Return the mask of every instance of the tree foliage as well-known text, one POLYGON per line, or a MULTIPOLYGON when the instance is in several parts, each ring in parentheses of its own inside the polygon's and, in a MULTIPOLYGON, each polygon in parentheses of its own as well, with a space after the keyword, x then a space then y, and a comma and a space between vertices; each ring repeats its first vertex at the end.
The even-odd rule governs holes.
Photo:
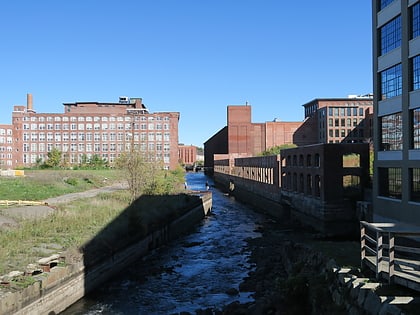
POLYGON ((297 146, 294 144, 282 144, 284 145, 280 145, 272 147, 262 152, 260 155, 264 156, 275 155, 280 154, 280 151, 283 149, 293 148, 297 146))
POLYGON ((163 165, 161 161, 156 161, 153 156, 149 157, 141 153, 132 151, 134 152, 126 152, 120 155, 116 162, 116 166, 123 172, 128 184, 132 202, 142 194, 160 195, 173 193, 181 188, 184 179, 184 173, 182 168, 180 167, 174 171, 163 170, 163 165))
POLYGON ((45 166, 48 167, 57 167, 60 165, 62 156, 62 152, 56 148, 55 147, 47 154, 48 158, 44 163, 45 166))

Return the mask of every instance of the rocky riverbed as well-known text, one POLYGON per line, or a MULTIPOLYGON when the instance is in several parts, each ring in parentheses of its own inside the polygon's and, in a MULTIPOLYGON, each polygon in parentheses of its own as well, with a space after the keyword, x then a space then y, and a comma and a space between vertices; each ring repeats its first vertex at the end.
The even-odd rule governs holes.
MULTIPOLYGON (((261 225, 262 237, 249 239, 247 245, 251 252, 250 260, 256 267, 241 284, 239 290, 255 292, 253 296, 255 301, 242 304, 234 302, 220 310, 211 309, 197 310, 196 315, 235 315, 290 314, 347 314, 346 310, 335 305, 331 298, 326 270, 334 264, 334 260, 313 247, 310 240, 317 239, 317 235, 306 230, 294 222, 280 223, 269 219, 261 225)), ((179 315, 186 315, 190 313, 182 313, 179 315)))

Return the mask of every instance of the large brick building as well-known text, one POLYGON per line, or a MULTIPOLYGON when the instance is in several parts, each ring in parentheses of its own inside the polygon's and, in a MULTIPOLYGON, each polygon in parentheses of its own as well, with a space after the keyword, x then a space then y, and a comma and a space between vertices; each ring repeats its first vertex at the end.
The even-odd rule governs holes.
POLYGON ((191 166, 195 164, 197 161, 197 147, 192 145, 187 145, 179 144, 178 149, 179 159, 179 163, 187 166, 191 166))
POLYGON ((303 129, 309 129, 313 131, 312 133, 305 132, 306 136, 307 144, 334 143, 370 143, 372 140, 372 134, 373 128, 372 124, 373 112, 373 95, 369 94, 360 96, 352 95, 346 98, 325 98, 315 99, 303 105, 305 114, 305 122, 302 126, 303 129))
POLYGON ((68 165, 77 165, 84 160, 96 155, 112 164, 121 153, 133 149, 142 152, 158 161, 162 161, 166 169, 174 169, 178 164, 178 125, 180 114, 176 112, 166 112, 150 113, 140 98, 120 97, 119 102, 112 103, 86 102, 64 103, 64 114, 50 113, 36 113, 33 107, 32 94, 27 94, 27 106, 16 105, 12 113, 12 125, 0 125, 0 168, 10 168, 35 165, 38 161, 46 161, 48 152, 55 148, 62 152, 62 157, 68 165))
POLYGON ((219 131, 204 143, 204 153, 205 167, 209 168, 213 168, 214 154, 228 155, 238 157, 254 156, 272 147, 285 144, 299 143, 304 139, 294 139, 295 132, 301 127, 302 122, 286 122, 275 120, 270 122, 256 123, 251 123, 251 106, 247 104, 245 105, 229 105, 227 108, 227 125, 219 131))

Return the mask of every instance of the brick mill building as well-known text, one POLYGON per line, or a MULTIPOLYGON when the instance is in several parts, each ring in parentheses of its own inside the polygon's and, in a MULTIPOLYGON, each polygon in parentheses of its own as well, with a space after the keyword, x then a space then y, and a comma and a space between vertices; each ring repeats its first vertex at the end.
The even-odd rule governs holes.
POLYGON ((365 95, 350 95, 346 98, 321 98, 315 99, 303 105, 305 116, 305 123, 301 126, 305 134, 306 144, 337 143, 369 143, 372 141, 373 123, 373 94, 367 94, 365 95), (308 134, 308 129, 313 131, 308 134))
POLYGON ((251 123, 251 105, 231 105, 227 107, 227 125, 204 143, 205 166, 208 170, 213 168, 215 159, 247 157, 254 156, 273 147, 288 144, 294 144, 298 146, 333 143, 371 143, 373 126, 372 127, 373 111, 373 95, 351 95, 345 98, 319 98, 302 105, 304 109, 304 120, 300 122, 286 122, 275 119, 264 123, 251 123))
POLYGON ((178 148, 179 162, 181 164, 182 164, 190 166, 194 165, 197 161, 197 147, 192 145, 187 145, 179 144, 178 148))
POLYGON ((254 156, 274 146, 286 144, 299 143, 299 137, 295 133, 301 126, 303 122, 285 122, 275 119, 272 121, 261 123, 252 123, 251 118, 251 106, 247 104, 245 105, 229 105, 227 108, 227 125, 219 131, 204 143, 204 159, 206 168, 212 169, 214 164, 214 155, 228 155, 232 157, 243 157, 254 156))
POLYGON ((30 167, 41 161, 46 161, 48 152, 55 148, 62 152, 62 157, 68 165, 77 165, 95 155, 112 164, 122 152, 127 152, 133 149, 143 153, 147 156, 163 162, 165 169, 174 169, 178 164, 178 124, 180 116, 179 112, 164 112, 150 113, 140 98, 119 97, 119 102, 112 103, 86 102, 64 103, 64 114, 52 113, 36 113, 33 107, 32 94, 27 94, 27 106, 15 106, 12 115, 12 125, 0 125, 0 168, 30 167))

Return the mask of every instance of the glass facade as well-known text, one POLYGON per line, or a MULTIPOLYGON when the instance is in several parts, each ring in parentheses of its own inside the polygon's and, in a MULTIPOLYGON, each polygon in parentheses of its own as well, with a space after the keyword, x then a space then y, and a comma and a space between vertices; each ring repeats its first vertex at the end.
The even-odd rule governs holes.
POLYGON ((410 13, 411 13, 410 17, 411 21, 411 39, 415 38, 420 35, 420 3, 417 3, 411 7, 410 13))
POLYGON ((415 90, 420 89, 420 55, 419 55, 417 56, 416 56, 411 59, 412 77, 412 85, 411 90, 415 90))
POLYGON ((410 184, 410 201, 419 202, 420 202, 420 168, 413 168, 411 169, 410 170, 410 179, 411 177, 410 184))
POLYGON ((381 11, 383 9, 394 1, 396 0, 380 0, 379 3, 379 7, 381 11))
POLYGON ((402 94, 402 68, 400 63, 394 66, 385 70, 380 73, 381 81, 381 98, 382 100, 394 97, 402 94))
POLYGON ((416 109, 411 110, 411 132, 412 136, 411 143, 411 148, 414 149, 420 149, 420 108, 416 108, 416 109))
POLYGON ((400 112, 393 114, 381 117, 381 126, 380 130, 381 134, 381 145, 380 150, 384 151, 397 150, 402 150, 402 116, 400 112))
POLYGON ((382 55, 396 48, 401 46, 401 18, 399 15, 398 17, 389 22, 382 27, 381 27, 380 31, 381 47, 380 51, 381 55, 382 55))
POLYGON ((380 196, 392 198, 401 199, 402 191, 402 175, 401 168, 378 168, 379 191, 378 192, 380 196))

